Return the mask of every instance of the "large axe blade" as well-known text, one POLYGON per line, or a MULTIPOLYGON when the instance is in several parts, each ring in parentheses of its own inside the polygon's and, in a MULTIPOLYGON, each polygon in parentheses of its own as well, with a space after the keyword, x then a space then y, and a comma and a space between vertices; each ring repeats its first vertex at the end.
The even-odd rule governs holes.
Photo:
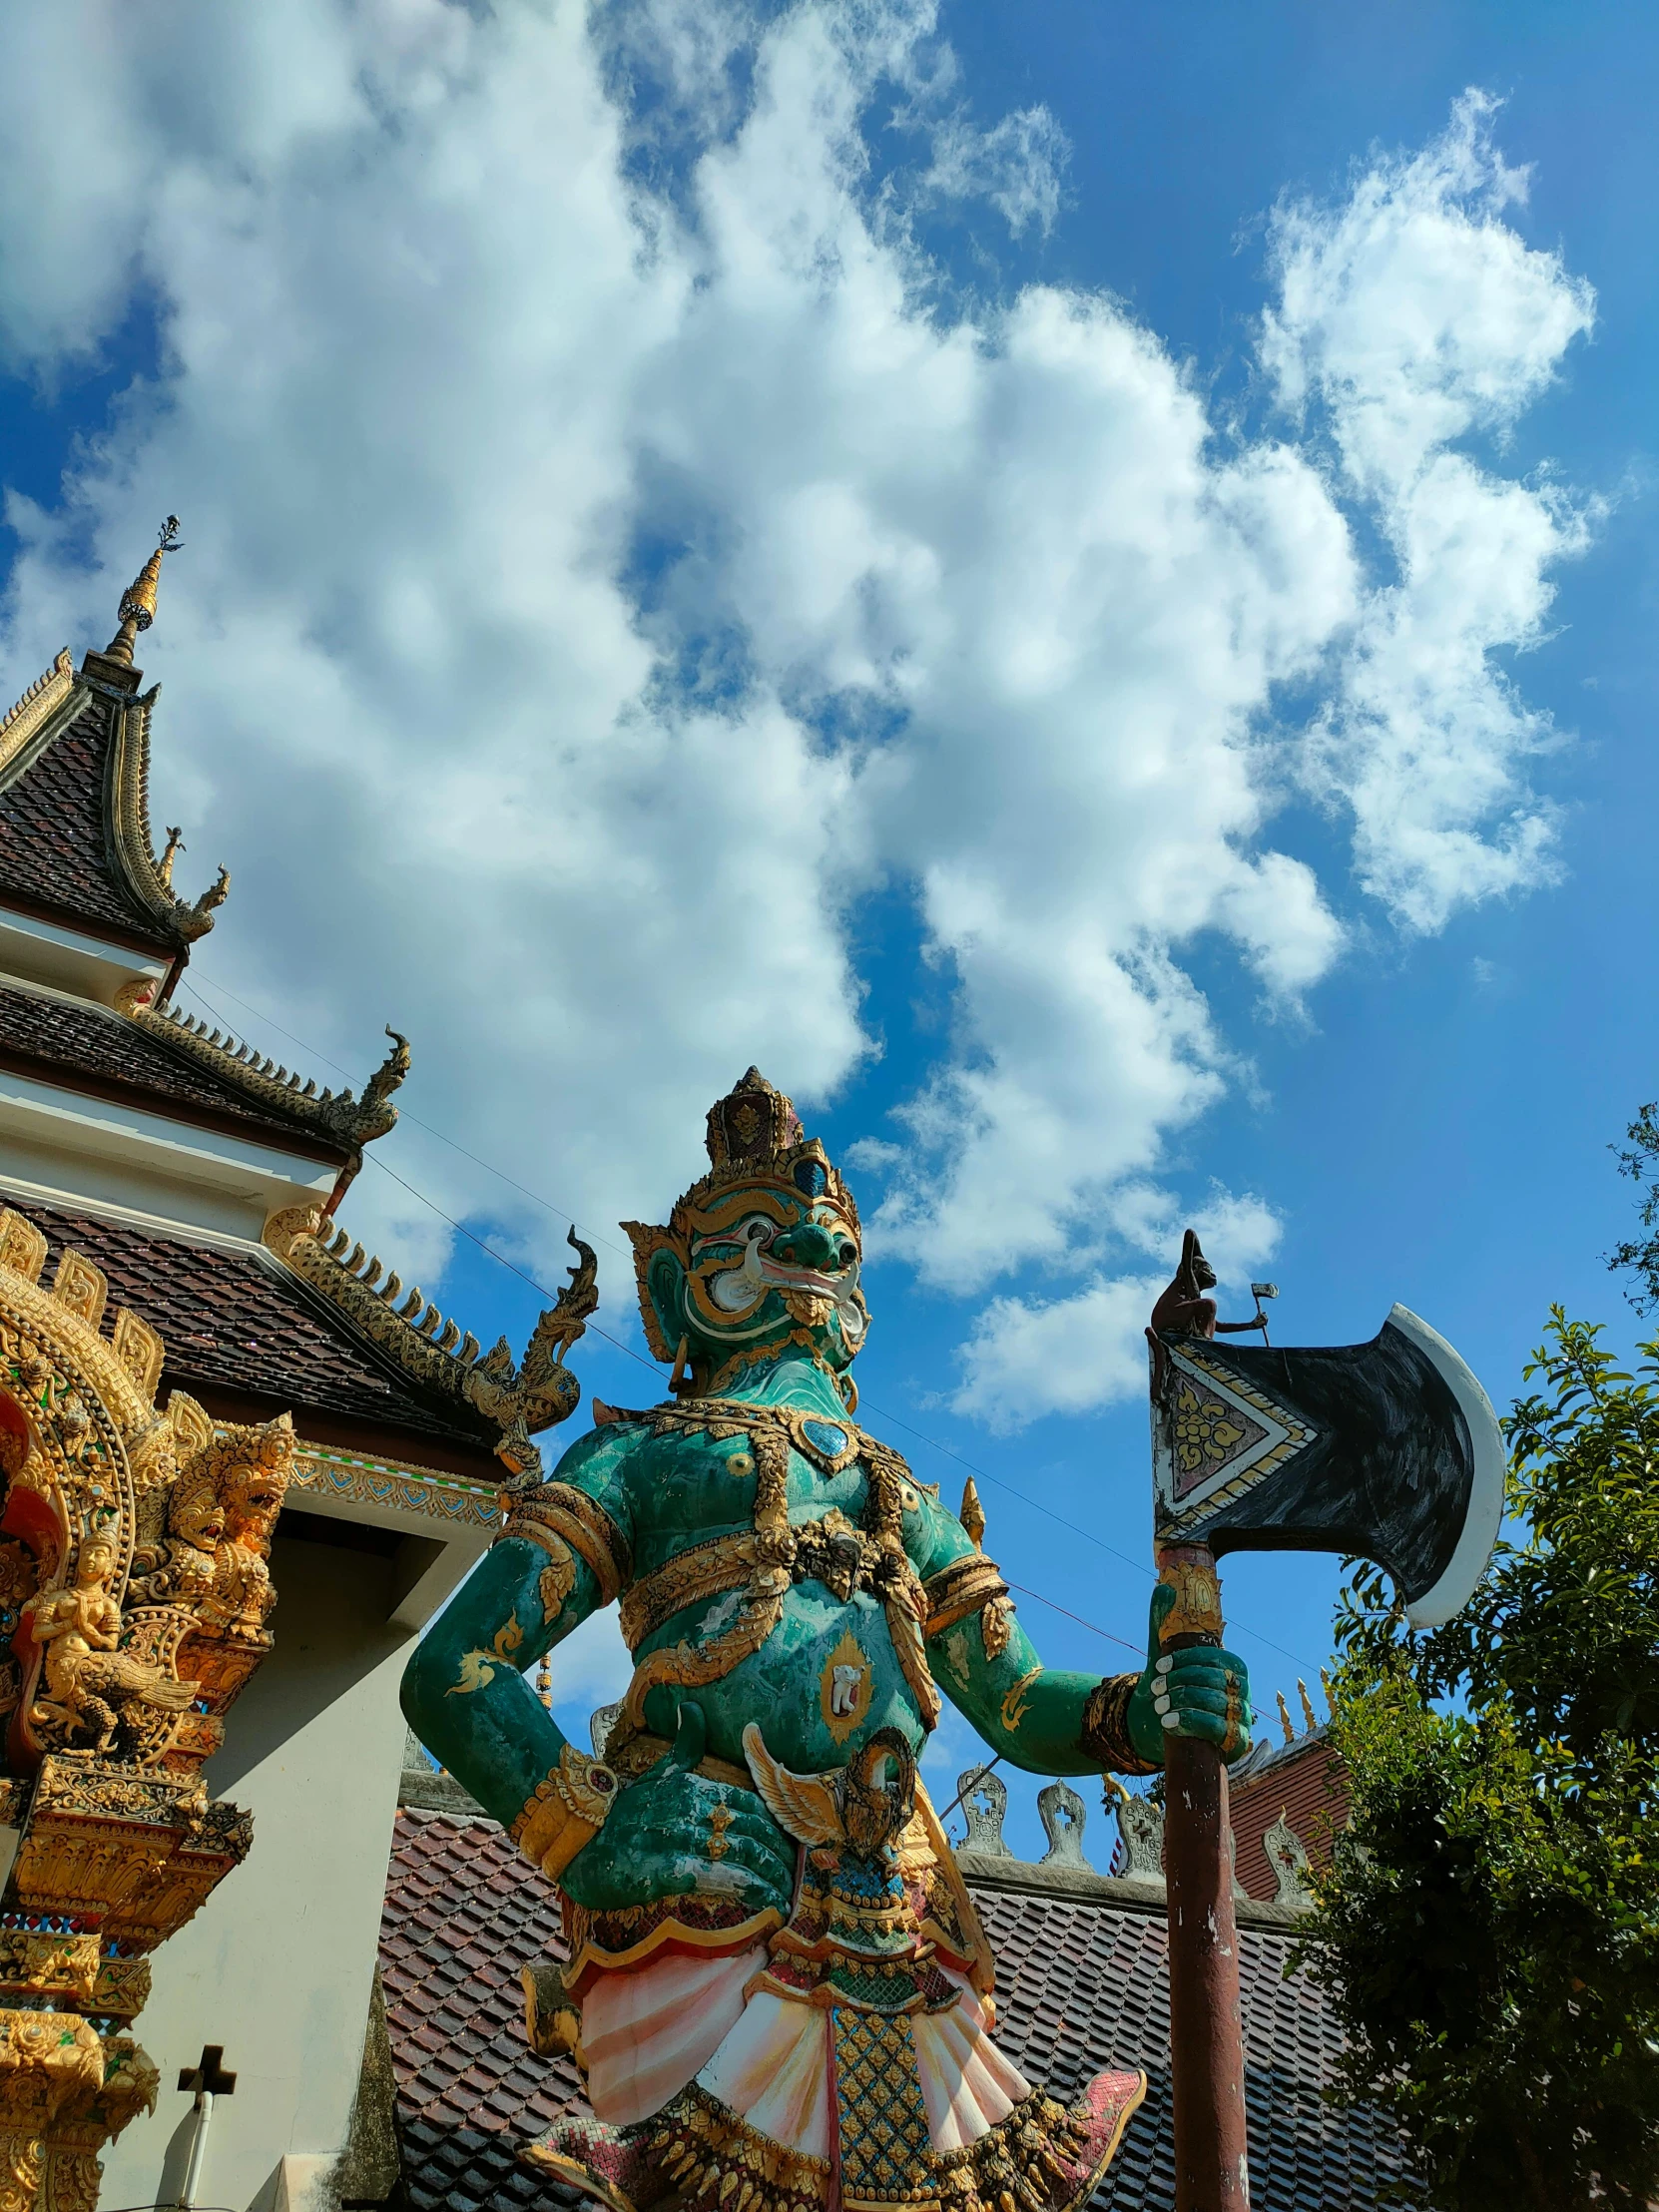
MULTIPOLYGON (((1235 1348, 1214 1339, 1264 1324, 1219 1324, 1208 1291, 1216 1280, 1190 1230, 1177 1274, 1153 1312, 1151 1392, 1156 1541, 1161 1579, 1176 1593, 1158 1634, 1166 1652, 1221 1643, 1223 1623, 1216 1555, 1239 1549, 1314 1549, 1368 1557, 1390 1573, 1415 1627, 1448 1621, 1473 1591, 1496 1537, 1503 1504, 1505 1454, 1491 1403, 1462 1360, 1432 1329, 1397 1304, 1372 1343, 1342 1348, 1235 1348)), ((1176 1733, 1167 1741, 1165 1842, 1177 2212, 1248 2212, 1248 2177, 1237 1943, 1225 1846, 1229 1823, 1227 1778, 1220 1748, 1176 1733)))
POLYGON ((1244 1348, 1165 1330, 1156 1337, 1153 1447, 1157 1539, 1160 1546, 1202 1544, 1214 1555, 1245 1549, 1305 1549, 1364 1557, 1388 1571, 1415 1628, 1448 1621, 1471 1595, 1495 1542, 1503 1507, 1505 1454, 1501 1431, 1487 1395, 1460 1356, 1429 1326, 1397 1303, 1376 1338, 1365 1344, 1336 1348, 1244 1348))

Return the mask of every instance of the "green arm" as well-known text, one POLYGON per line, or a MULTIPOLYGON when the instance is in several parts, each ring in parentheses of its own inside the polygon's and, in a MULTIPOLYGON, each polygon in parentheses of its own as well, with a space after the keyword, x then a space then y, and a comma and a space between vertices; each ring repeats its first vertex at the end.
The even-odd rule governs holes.
MULTIPOLYGON (((1139 1773, 1164 1764, 1167 1735, 1174 1733, 1215 1743, 1229 1765, 1250 1750, 1252 1721, 1248 1669, 1237 1655, 1214 1646, 1163 1654, 1158 1631, 1174 1602, 1174 1591, 1161 1583, 1152 1591, 1146 1660, 1123 1712, 1128 1752, 1111 1761, 1083 1743, 1085 1708, 1101 1681, 1095 1675, 1045 1668, 1017 1620, 1011 1623, 1006 1643, 993 1659, 984 1649, 982 1612, 973 1613, 928 1639, 927 1649, 935 1680, 996 1754, 1026 1771, 1052 1775, 1097 1773, 1121 1763, 1121 1771, 1139 1773)), ((928 1557, 919 1570, 926 1581, 974 1548, 960 1523, 929 1500, 928 1557)))
POLYGON ((994 1752, 1016 1767, 1047 1776, 1099 1773, 1101 1763, 1082 1748, 1081 1737, 1084 1704, 1099 1684, 1099 1676, 1045 1667, 1016 1619, 1005 1647, 994 1660, 984 1654, 981 1615, 974 1613, 929 1643, 929 1657, 936 1681, 994 1752))
MULTIPOLYGON (((1100 1681, 1097 1675, 1046 1668, 1017 1618, 1012 1621, 1006 1645, 993 1659, 984 1650, 982 1613, 972 1613, 927 1641, 928 1660, 937 1683, 994 1752, 1016 1767, 1048 1776, 1097 1773, 1101 1763, 1084 1750, 1080 1741, 1085 1703, 1100 1681)), ((918 1571, 925 1580, 975 1548, 958 1519, 929 1499, 926 1556, 918 1571)))
MULTIPOLYGON (((557 1766, 566 1741, 522 1672, 561 1641, 603 1603, 598 1578, 573 1549, 574 1585, 557 1598, 558 1572, 547 1578, 553 1555, 536 1541, 516 1535, 498 1539, 429 1626, 405 1670, 401 1687, 402 1712, 420 1740, 495 1819, 510 1827, 544 1778, 557 1766), (550 1611, 543 1591, 557 1596, 550 1611)), ((630 1541, 632 1537, 622 1478, 624 1463, 644 1432, 619 1423, 589 1432, 564 1455, 552 1477, 595 1498, 630 1541)))

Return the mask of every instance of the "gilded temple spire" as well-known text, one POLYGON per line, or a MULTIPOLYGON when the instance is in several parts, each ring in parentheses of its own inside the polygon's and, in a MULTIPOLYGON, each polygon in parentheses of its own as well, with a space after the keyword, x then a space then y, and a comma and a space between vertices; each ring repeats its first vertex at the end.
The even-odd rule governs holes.
POLYGON ((133 651, 138 635, 150 628, 155 618, 160 573, 163 555, 183 548, 178 537, 179 517, 170 514, 158 534, 158 544, 138 576, 122 595, 119 608, 120 628, 105 651, 104 658, 129 666, 133 663, 133 651))

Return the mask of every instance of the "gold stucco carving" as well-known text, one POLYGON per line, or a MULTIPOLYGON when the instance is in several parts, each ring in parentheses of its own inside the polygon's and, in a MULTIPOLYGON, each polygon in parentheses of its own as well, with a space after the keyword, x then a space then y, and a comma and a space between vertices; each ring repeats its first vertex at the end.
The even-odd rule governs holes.
POLYGON ((249 1426, 218 1423, 186 1395, 154 1403, 166 1347, 142 1317, 122 1308, 104 1329, 108 1285, 90 1260, 68 1249, 43 1287, 44 1238, 22 1215, 0 1211, 0 1466, 5 1534, 0 1539, 0 1711, 10 1715, 0 1817, 21 1831, 0 1937, 0 2212, 95 2212, 101 2149, 156 2095, 156 2070, 129 2035, 94 2028, 132 2019, 149 1994, 148 1952, 179 1930, 251 1847, 248 1816, 209 1799, 197 1770, 223 1738, 223 1714, 271 1644, 270 1536, 295 1457, 288 1417, 249 1426))
POLYGON ((52 667, 36 679, 0 720, 0 776, 19 759, 70 699, 76 688, 72 657, 67 647, 58 655, 52 667))
POLYGON ((568 1417, 579 1401, 579 1387, 563 1360, 597 1304, 595 1255, 572 1231, 568 1240, 579 1256, 555 1305, 540 1317, 520 1364, 515 1366, 504 1338, 482 1358, 477 1340, 443 1315, 416 1285, 406 1293, 401 1279, 342 1230, 334 1231, 318 1211, 287 1208, 270 1218, 264 1231, 266 1245, 343 1314, 366 1339, 392 1356, 415 1382, 470 1408, 497 1430, 496 1452, 514 1477, 527 1484, 540 1474, 541 1460, 531 1435, 568 1417))

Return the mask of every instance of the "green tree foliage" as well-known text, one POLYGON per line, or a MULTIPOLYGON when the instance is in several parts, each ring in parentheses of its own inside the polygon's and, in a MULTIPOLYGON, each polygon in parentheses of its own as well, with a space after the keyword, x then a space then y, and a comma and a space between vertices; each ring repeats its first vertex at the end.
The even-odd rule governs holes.
POLYGON ((1659 2190, 1659 1344, 1644 1346, 1636 1374, 1619 1371, 1590 1328, 1556 1311, 1525 1379, 1540 1385, 1509 1413, 1511 1526, 1468 1609, 1438 1631, 1408 1631, 1375 1568, 1355 1567, 1339 1614, 1333 1733, 1352 1775, 1353 1815, 1321 1887, 1302 1963, 1330 1992, 1350 2037, 1341 2093, 1386 2108, 1414 2146, 1435 2212, 1649 2205, 1659 2190))
POLYGON ((1627 1129, 1628 1146, 1612 1148, 1619 1162, 1620 1172, 1634 1180, 1644 1192, 1638 1208, 1638 1222, 1645 1235, 1622 1243, 1609 1257, 1610 1267, 1632 1273, 1639 1287, 1630 1295, 1639 1312, 1649 1313, 1659 1306, 1659 1100, 1642 1107, 1637 1118, 1627 1129))

